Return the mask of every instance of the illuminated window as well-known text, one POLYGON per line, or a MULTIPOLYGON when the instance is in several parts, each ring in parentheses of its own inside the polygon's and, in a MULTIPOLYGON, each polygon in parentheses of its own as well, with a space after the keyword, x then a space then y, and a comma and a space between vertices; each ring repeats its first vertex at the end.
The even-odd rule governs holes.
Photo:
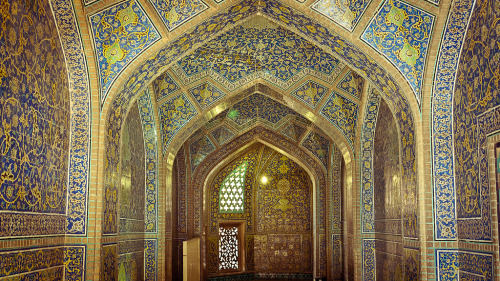
POLYGON ((242 224, 228 223, 221 223, 219 229, 219 270, 224 271, 240 271, 242 262, 240 256, 242 256, 242 250, 241 245, 243 244, 241 240, 242 232, 242 224))
POLYGON ((244 209, 244 192, 245 190, 244 186, 246 173, 248 162, 244 162, 230 173, 224 180, 221 186, 219 196, 219 213, 243 213, 244 209))

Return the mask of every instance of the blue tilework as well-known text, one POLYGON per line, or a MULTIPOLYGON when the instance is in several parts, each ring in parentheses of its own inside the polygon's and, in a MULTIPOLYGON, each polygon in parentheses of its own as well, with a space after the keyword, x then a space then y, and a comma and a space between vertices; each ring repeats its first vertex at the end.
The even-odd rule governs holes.
POLYGON ((231 138, 235 136, 235 133, 225 125, 222 125, 211 132, 212 137, 216 140, 219 145, 222 145, 229 141, 231 138))
POLYGON ((202 109, 205 109, 214 103, 218 100, 225 96, 225 93, 223 92, 215 86, 208 82, 204 82, 197 86, 189 89, 189 93, 193 96, 198 103, 202 109))
POLYGON ((70 281, 81 281, 85 280, 86 250, 86 245, 65 245, 64 252, 64 260, 65 268, 64 272, 65 280, 70 281))
POLYGON ((244 125, 258 118, 263 120, 272 124, 276 124, 288 115, 299 115, 291 109, 268 97, 260 94, 254 94, 248 97, 234 105, 227 113, 227 117, 238 125, 244 125))
MULTIPOLYGON (((17 249, 14 251, 4 252, 0 252, 0 278, 15 275, 38 271, 44 272, 52 267, 60 267, 61 269, 64 264, 64 246, 56 246, 52 247, 37 247, 26 249, 17 249)), ((36 279, 31 279, 27 278, 23 280, 38 280, 36 279)), ((54 279, 52 280, 63 280, 61 279, 54 279)))
POLYGON ((1 2, 0 57, 0 214, 0 237, 5 238, 15 236, 48 235, 56 235, 64 233, 67 207, 68 177, 68 165, 70 138, 71 98, 64 47, 61 43, 54 18, 48 1, 26 2, 18 0, 1 2), (48 218, 47 224, 42 222, 48 218))
POLYGON ((494 280, 494 267, 493 254, 485 252, 477 252, 448 249, 436 249, 437 274, 439 281, 473 280, 479 280, 490 281, 494 280))
POLYGON ((308 150, 322 162, 325 168, 328 167, 328 162, 330 150, 330 141, 324 137, 314 132, 310 132, 304 139, 302 142, 302 146, 308 150))
POLYGON ((417 98, 420 102, 422 84, 426 61, 426 56, 435 17, 429 13, 399 0, 386 0, 381 8, 362 34, 361 39, 384 56, 397 67, 409 83, 417 98))
POLYGON ((150 1, 154 8, 160 16, 160 17, 165 24, 169 32, 182 25, 201 13, 207 9, 208 9, 208 5, 202 0, 174 0, 170 1, 156 0, 150 0, 150 1))
POLYGON ((373 281, 376 279, 375 270, 376 270, 375 263, 375 239, 362 239, 363 242, 362 247, 362 258, 363 276, 363 280, 368 281, 373 281))
POLYGON ((332 91, 331 95, 326 102, 319 113, 327 119, 343 133, 351 147, 353 147, 355 139, 356 129, 358 110, 358 105, 344 96, 332 91))
POLYGON ((145 245, 144 253, 145 257, 144 258, 145 263, 144 272, 144 280, 149 281, 156 281, 157 279, 158 263, 158 240, 156 239, 145 239, 144 247, 145 245))
POLYGON ((351 32, 355 29, 366 9, 371 2, 371 0, 319 0, 312 4, 310 8, 323 15, 346 29, 351 32))
POLYGON ((177 132, 194 117, 198 114, 195 108, 184 94, 180 94, 171 98, 159 106, 159 116, 161 123, 162 134, 163 144, 163 152, 167 151, 168 146, 171 141, 177 132))
POLYGON ((458 252, 455 250, 441 250, 437 249, 436 252, 437 269, 438 281, 455 281, 459 280, 458 277, 459 261, 458 252))
POLYGON ((157 146, 158 142, 156 132, 156 125, 154 117, 154 112, 149 91, 146 91, 139 96, 137 100, 139 111, 141 118, 142 127, 144 138, 144 144, 146 160, 145 163, 146 181, 145 196, 145 219, 144 223, 146 232, 157 232, 157 224, 158 216, 157 218, 158 186, 158 148, 157 146))
POLYGON ((301 126, 294 123, 289 125, 288 126, 281 130, 281 133, 289 137, 295 141, 298 141, 301 136, 303 135, 306 130, 305 128, 301 126))
POLYGON ((330 202, 331 226, 331 230, 341 230, 342 228, 341 218, 342 214, 342 208, 341 204, 342 200, 342 167, 343 157, 342 153, 336 145, 332 143, 332 165, 331 169, 332 173, 332 188, 329 189, 331 201, 330 202))
POLYGON ((458 223, 458 238, 471 240, 492 241, 492 227, 490 195, 491 191, 488 178, 489 166, 487 154, 488 135, 500 129, 499 115, 500 111, 500 87, 498 76, 500 49, 498 43, 500 36, 500 9, 498 9, 499 1, 477 1, 462 48, 461 61, 456 74, 456 83, 453 98, 453 128, 455 163, 456 210, 458 223))
POLYGON ((453 91, 455 84, 455 76, 459 61, 459 57, 456 50, 461 50, 463 41, 475 0, 464 0, 460 1, 453 1, 439 51, 436 69, 435 82, 432 94, 432 139, 433 175, 435 230, 435 238, 439 240, 444 239, 454 239, 458 237, 457 228, 454 171, 453 130, 452 108, 453 104, 453 91))
POLYGON ((212 142, 207 136, 203 136, 194 142, 189 145, 190 156, 191 164, 191 168, 193 172, 195 171, 198 166, 206 157, 208 155, 217 148, 215 146, 212 142))
POLYGON ((361 150, 360 157, 361 165, 360 163, 361 171, 361 205, 362 203, 361 212, 361 228, 363 233, 373 233, 375 229, 374 222, 374 207, 373 203, 374 193, 373 158, 373 153, 375 133, 378 111, 381 99, 376 90, 372 90, 370 95, 367 100, 361 133, 361 150))
POLYGON ((66 233, 79 235, 86 234, 87 203, 88 189, 90 141, 90 84, 87 69, 85 54, 77 21, 72 5, 66 1, 58 0, 51 1, 63 49, 66 57, 66 61, 69 77, 69 84, 71 104, 70 120, 71 124, 69 149, 68 194, 66 233))
POLYGON ((97 60, 101 90, 101 102, 104 102, 111 86, 120 73, 138 56, 145 50, 157 41, 161 39, 161 36, 138 2, 135 0, 129 0, 115 5, 91 16, 89 18, 97 60))
POLYGON ((364 79, 357 74, 353 71, 350 71, 346 73, 346 74, 340 81, 337 86, 338 89, 350 95, 358 100, 360 100, 363 89, 364 83, 364 79))
POLYGON ((251 74, 260 71, 271 75, 285 82, 304 68, 309 68, 325 74, 331 74, 338 64, 338 60, 296 34, 281 27, 260 29, 238 26, 219 36, 180 60, 177 63, 188 76, 192 76, 206 70, 211 69, 229 81, 234 82, 251 74))
POLYGON ((309 80, 307 82, 300 86, 290 94, 294 96, 311 107, 311 108, 315 109, 327 91, 327 88, 313 81, 309 80))
MULTIPOLYGON (((299 12, 273 0, 258 3, 254 0, 245 0, 214 16, 196 26, 171 43, 167 45, 154 56, 146 60, 143 65, 132 72, 122 89, 117 89, 117 94, 112 102, 110 113, 116 113, 121 111, 123 107, 127 107, 131 100, 140 89, 147 86, 154 76, 171 62, 182 57, 195 44, 203 43, 211 36, 217 35, 223 27, 238 23, 242 19, 246 18, 258 11, 275 21, 298 31, 301 35, 306 36, 316 44, 329 48, 336 53, 362 75, 381 90, 381 94, 393 111, 396 118, 399 122, 400 135, 407 141, 401 143, 402 163, 403 170, 402 179, 404 190, 416 190, 415 140, 413 115, 406 112, 412 112, 409 105, 395 79, 391 77, 387 71, 376 63, 374 59, 368 57, 348 41, 335 33, 323 27, 315 21, 299 12)), ((418 237, 418 223, 414 215, 408 219, 408 226, 405 230, 404 237, 418 237)), ((112 132, 120 128, 112 127, 112 132)), ((113 122, 108 122, 111 127, 113 122)))
POLYGON ((154 93, 156 97, 157 101, 160 101, 167 97, 171 94, 175 92, 181 88, 179 86, 172 77, 166 72, 165 73, 161 74, 158 78, 154 80, 153 85, 154 93))

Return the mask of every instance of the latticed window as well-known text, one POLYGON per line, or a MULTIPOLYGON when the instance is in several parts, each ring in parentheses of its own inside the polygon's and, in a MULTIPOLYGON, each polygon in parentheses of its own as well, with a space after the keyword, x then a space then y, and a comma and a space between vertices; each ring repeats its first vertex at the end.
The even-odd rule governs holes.
POLYGON ((248 162, 244 162, 231 172, 224 180, 221 186, 219 194, 219 213, 243 213, 244 209, 244 192, 245 190, 244 185, 246 173, 248 162))
POLYGON ((239 227, 235 226, 221 226, 219 229, 219 270, 239 270, 239 227))

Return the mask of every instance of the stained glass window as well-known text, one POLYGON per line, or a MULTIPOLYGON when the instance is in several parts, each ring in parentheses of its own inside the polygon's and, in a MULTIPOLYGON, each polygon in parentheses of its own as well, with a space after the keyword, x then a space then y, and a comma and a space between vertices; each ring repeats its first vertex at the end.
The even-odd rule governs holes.
POLYGON ((219 196, 219 213, 243 213, 244 209, 244 192, 245 190, 244 185, 246 173, 248 162, 244 162, 230 173, 224 180, 221 186, 219 196))
POLYGON ((238 227, 234 226, 223 226, 219 228, 219 270, 239 270, 239 261, 238 238, 238 227))

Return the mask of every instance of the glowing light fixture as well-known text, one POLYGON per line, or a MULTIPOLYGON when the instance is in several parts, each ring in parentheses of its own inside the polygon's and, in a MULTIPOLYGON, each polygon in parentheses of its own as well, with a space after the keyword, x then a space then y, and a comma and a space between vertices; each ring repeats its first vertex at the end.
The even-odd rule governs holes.
POLYGON ((261 179, 262 184, 266 184, 268 182, 268 178, 265 176, 264 175, 261 179))

